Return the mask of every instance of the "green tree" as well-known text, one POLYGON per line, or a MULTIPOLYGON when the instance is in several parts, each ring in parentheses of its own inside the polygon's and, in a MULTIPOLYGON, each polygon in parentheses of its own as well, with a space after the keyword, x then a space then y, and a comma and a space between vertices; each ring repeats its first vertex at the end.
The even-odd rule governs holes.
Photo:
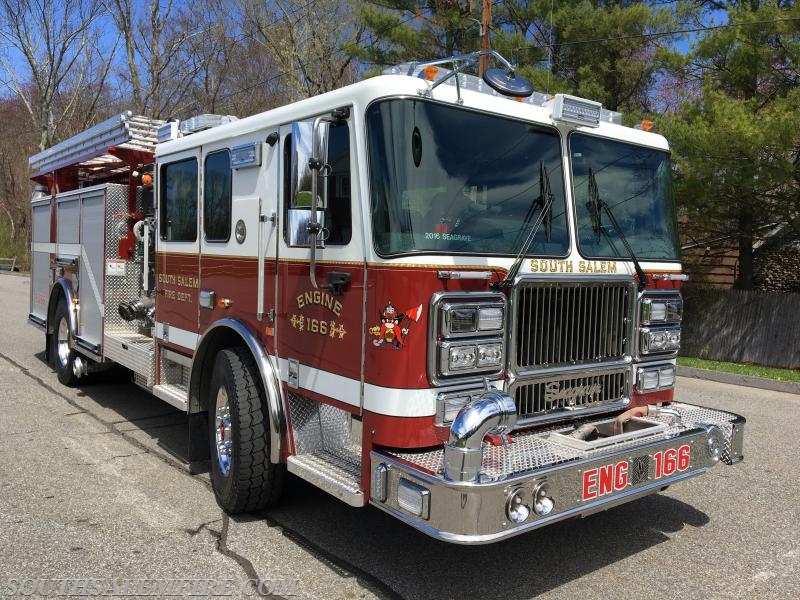
POLYGON ((800 232, 800 74, 800 10, 791 3, 750 1, 729 3, 727 9, 728 23, 736 26, 710 30, 698 39, 688 57, 687 73, 702 82, 702 95, 684 103, 679 114, 668 121, 666 131, 673 145, 678 173, 676 189, 679 203, 689 223, 708 238, 729 237, 738 241, 739 265, 737 287, 749 290, 753 285, 753 245, 765 225, 781 220, 800 232))
POLYGON ((666 65, 673 61, 676 53, 672 46, 677 36, 671 33, 692 14, 691 6, 679 3, 649 2, 635 2, 620 0, 564 0, 554 3, 549 0, 507 0, 498 7, 498 22, 493 43, 501 52, 514 56, 522 67, 522 73, 531 79, 536 89, 549 93, 568 93, 602 102, 606 108, 637 114, 652 112, 654 107, 653 87, 666 65))
MULTIPOLYGON (((653 108, 652 87, 668 59, 674 59, 675 52, 669 47, 676 36, 669 33, 691 13, 683 4, 674 5, 657 0, 642 2, 599 0, 495 0, 492 4, 491 46, 502 54, 519 64, 521 73, 533 81, 535 89, 549 93, 565 92, 597 100, 613 110, 648 112, 653 108)), ((362 12, 368 32, 366 43, 353 50, 360 58, 379 67, 411 60, 421 60, 474 51, 479 48, 480 18, 483 3, 476 0, 433 0, 420 2, 405 0, 372 0, 365 3, 362 12)))
POLYGON ((378 68, 413 60, 425 60, 474 51, 479 48, 479 30, 482 2, 467 0, 371 0, 363 3, 361 14, 367 33, 363 42, 351 45, 348 50, 363 61, 378 68))

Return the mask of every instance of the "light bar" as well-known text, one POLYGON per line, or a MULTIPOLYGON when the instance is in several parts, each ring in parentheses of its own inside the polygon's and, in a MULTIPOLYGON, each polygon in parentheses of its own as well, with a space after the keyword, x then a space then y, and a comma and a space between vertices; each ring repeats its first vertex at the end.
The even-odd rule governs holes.
POLYGON ((602 105, 601 103, 565 94, 557 94, 552 105, 552 119, 593 127, 598 127, 601 119, 602 105))
POLYGON ((237 117, 229 115, 201 114, 180 122, 180 130, 182 135, 187 135, 224 124, 238 120, 237 117))

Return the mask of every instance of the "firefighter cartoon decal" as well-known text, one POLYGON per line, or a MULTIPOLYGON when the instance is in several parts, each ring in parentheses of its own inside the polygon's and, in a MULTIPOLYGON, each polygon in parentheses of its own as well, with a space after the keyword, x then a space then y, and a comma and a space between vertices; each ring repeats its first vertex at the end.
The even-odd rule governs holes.
POLYGON ((409 326, 412 321, 417 322, 421 316, 423 308, 421 304, 416 307, 401 312, 389 301, 380 313, 379 318, 381 324, 370 328, 370 334, 375 337, 373 344, 377 347, 389 347, 395 350, 398 350, 404 347, 409 330, 409 326))

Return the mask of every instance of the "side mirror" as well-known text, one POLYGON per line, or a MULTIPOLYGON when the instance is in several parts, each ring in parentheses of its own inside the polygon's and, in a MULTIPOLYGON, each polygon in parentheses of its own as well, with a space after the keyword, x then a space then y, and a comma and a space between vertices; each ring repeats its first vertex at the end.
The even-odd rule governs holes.
POLYGON ((327 205, 327 185, 319 186, 318 178, 326 173, 326 166, 329 123, 318 120, 292 123, 292 174, 288 213, 288 221, 289 243, 294 246, 324 246, 324 240, 320 234, 324 228, 324 210, 327 205))

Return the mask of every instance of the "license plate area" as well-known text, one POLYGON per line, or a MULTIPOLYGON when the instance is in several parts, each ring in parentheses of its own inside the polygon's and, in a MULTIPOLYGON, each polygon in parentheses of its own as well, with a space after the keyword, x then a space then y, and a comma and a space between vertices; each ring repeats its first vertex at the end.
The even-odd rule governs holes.
POLYGON ((581 487, 580 502, 591 502, 636 488, 647 483, 653 483, 693 471, 697 460, 693 453, 694 441, 687 442, 666 447, 654 448, 651 452, 622 457, 588 466, 581 470, 580 483, 581 487))

